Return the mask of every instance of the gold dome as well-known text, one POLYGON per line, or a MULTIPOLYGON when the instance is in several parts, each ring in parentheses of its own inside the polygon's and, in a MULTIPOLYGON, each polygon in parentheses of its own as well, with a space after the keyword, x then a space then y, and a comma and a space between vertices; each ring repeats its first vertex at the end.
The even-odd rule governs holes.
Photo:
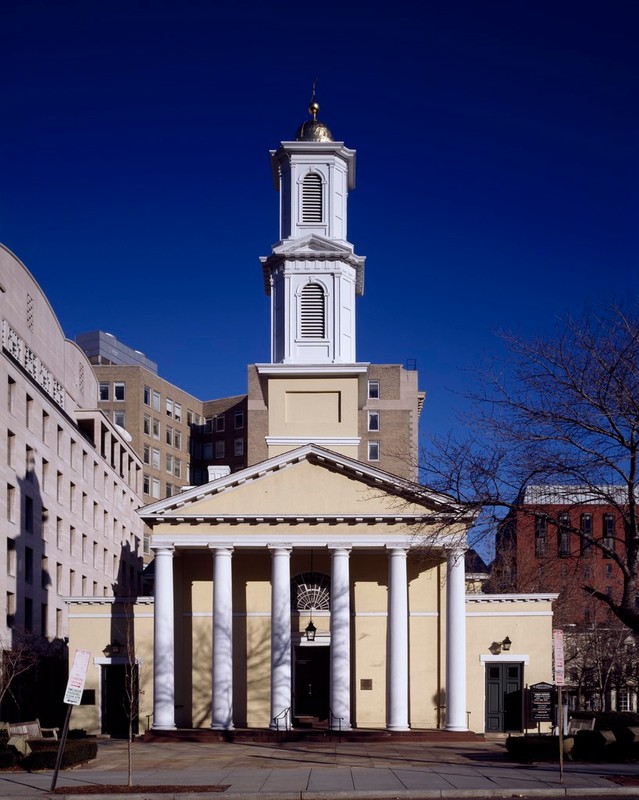
POLYGON ((316 118, 319 111, 319 104, 313 100, 309 106, 309 112, 313 118, 302 123, 298 129, 295 137, 296 141, 329 142, 334 141, 330 129, 323 123, 316 118))

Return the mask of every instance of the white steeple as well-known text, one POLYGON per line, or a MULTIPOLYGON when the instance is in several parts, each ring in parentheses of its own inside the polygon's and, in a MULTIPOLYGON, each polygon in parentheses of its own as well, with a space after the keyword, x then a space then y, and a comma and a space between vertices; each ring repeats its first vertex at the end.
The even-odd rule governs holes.
POLYGON ((280 240, 272 249, 271 255, 262 258, 266 293, 271 295, 271 362, 291 365, 314 364, 352 364, 356 362, 355 297, 363 294, 364 258, 356 255, 353 246, 347 240, 347 193, 355 184, 355 151, 332 139, 331 131, 316 118, 319 105, 313 101, 309 108, 313 118, 299 126, 295 141, 282 142, 278 150, 271 152, 275 188, 280 191, 280 240))

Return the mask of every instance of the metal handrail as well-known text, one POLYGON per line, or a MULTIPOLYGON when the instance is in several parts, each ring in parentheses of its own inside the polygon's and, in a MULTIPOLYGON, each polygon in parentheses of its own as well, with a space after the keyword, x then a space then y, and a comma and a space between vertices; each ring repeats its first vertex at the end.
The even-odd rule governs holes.
POLYGON ((273 718, 273 724, 276 730, 276 740, 279 744, 280 725, 280 721, 284 722, 284 726, 283 730, 288 731, 290 727, 289 723, 290 717, 290 712, 291 708, 289 706, 273 718))
POLYGON ((342 727, 342 722, 344 718, 335 715, 329 705, 329 730, 331 734, 334 730, 334 726, 333 723, 335 720, 338 721, 338 742, 341 743, 342 727))

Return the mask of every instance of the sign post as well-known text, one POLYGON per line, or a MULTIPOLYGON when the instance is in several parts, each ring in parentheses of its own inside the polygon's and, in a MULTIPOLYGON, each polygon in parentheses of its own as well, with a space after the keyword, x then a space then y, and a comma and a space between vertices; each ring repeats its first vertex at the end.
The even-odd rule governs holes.
POLYGON ((562 697, 562 688, 565 684, 564 665, 564 635, 562 629, 553 629, 553 644, 554 678, 558 691, 558 706, 557 710, 559 734, 559 753, 560 775, 560 783, 563 783, 563 720, 562 697))
POLYGON ((64 701, 67 705, 67 711, 58 750, 57 758, 51 785, 50 791, 54 790, 56 786, 59 770, 62 762, 69 726, 72 707, 80 704, 84 688, 89 663, 91 655, 90 651, 84 650, 76 650, 65 692, 64 701))

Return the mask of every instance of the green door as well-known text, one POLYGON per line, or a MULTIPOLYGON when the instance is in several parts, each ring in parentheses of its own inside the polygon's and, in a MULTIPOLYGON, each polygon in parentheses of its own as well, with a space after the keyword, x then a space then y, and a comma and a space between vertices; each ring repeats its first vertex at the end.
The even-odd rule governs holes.
POLYGON ((486 732, 495 732, 522 731, 522 703, 523 699, 522 690, 523 667, 521 663, 505 663, 493 663, 486 665, 486 719, 485 728, 486 732))

